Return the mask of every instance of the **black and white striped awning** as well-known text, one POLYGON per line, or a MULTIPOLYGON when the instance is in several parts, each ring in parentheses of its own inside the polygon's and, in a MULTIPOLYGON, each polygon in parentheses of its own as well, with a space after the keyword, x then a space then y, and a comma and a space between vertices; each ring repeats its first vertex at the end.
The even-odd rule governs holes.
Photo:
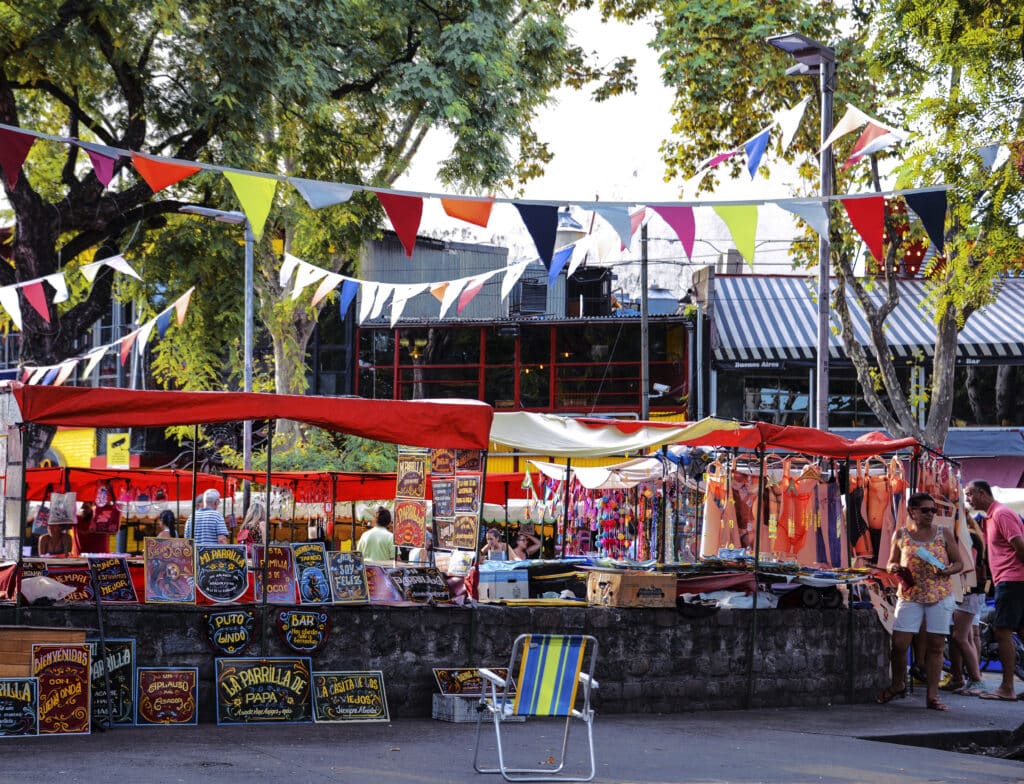
MULTIPOLYGON (((717 367, 739 369, 809 367, 815 364, 817 340, 816 281, 815 277, 742 275, 714 277, 711 341, 712 355, 717 367)), ((1024 279, 1003 279, 995 302, 970 316, 958 339, 958 362, 965 364, 1024 364, 1024 279)), ((894 358, 907 364, 929 363, 934 352, 935 326, 926 302, 925 282, 918 278, 897 281, 901 301, 885 323, 889 344, 894 358)), ((848 297, 856 340, 867 346, 869 330, 860 307, 852 293, 848 297)), ((830 363, 849 363, 838 334, 829 334, 830 363)), ((834 333, 841 329, 838 317, 833 311, 831 321, 834 333)), ((871 294, 881 301, 885 294, 880 287, 871 294)))

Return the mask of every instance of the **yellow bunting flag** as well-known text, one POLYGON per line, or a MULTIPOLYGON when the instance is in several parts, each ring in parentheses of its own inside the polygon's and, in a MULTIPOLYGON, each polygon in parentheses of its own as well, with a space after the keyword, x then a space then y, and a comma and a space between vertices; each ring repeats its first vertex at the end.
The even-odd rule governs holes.
POLYGON ((262 237, 265 225, 275 194, 277 183, 276 179, 264 176, 234 172, 224 172, 225 176, 230 183, 252 228, 255 238, 258 242, 262 237))
POLYGON ((754 262, 755 244, 758 216, 758 205, 719 205, 712 208, 726 224, 729 230, 734 244, 746 261, 752 266, 754 262))

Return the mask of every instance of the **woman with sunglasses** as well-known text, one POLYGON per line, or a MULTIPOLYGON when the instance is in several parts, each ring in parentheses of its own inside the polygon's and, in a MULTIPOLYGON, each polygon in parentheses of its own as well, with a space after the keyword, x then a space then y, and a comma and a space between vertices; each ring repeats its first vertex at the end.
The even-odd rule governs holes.
POLYGON ((937 697, 943 657, 944 642, 950 627, 954 605, 951 576, 962 570, 962 564, 954 535, 946 529, 932 525, 937 510, 933 498, 927 493, 914 493, 907 501, 908 524, 894 532, 887 571, 901 576, 893 629, 891 655, 892 683, 878 695, 877 701, 880 705, 906 695, 907 652, 915 633, 925 624, 927 647, 925 666, 927 688, 925 705, 928 709, 944 711, 949 709, 937 697))

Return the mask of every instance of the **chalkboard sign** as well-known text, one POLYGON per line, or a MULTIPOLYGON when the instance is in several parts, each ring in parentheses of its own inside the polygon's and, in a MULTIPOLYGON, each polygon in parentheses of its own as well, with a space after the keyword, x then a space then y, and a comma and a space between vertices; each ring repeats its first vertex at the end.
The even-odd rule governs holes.
POLYGON ((435 475, 451 475, 455 473, 455 468, 456 454, 454 449, 448 448, 438 448, 431 451, 431 473, 435 475))
POLYGON ((362 553, 356 551, 352 552, 332 552, 328 554, 332 594, 335 604, 344 604, 365 603, 369 601, 367 582, 362 553))
POLYGON ((89 565, 101 603, 108 604, 126 604, 138 602, 138 597, 129 570, 127 559, 118 557, 108 558, 89 558, 89 565))
POLYGON ((390 578, 401 591, 405 601, 423 604, 431 603, 440 604, 451 602, 450 590, 447 581, 437 568, 431 567, 396 567, 384 569, 390 578))
POLYGON ((389 716, 382 671, 369 671, 364 672, 317 672, 313 674, 314 720, 318 723, 361 722, 389 722, 389 716))
POLYGON ((90 685, 91 656, 89 643, 64 643, 60 644, 33 644, 32 649, 32 675, 38 679, 39 709, 39 734, 89 734, 91 730, 90 685))
POLYGON ((146 537, 144 542, 145 588, 145 602, 150 603, 181 603, 194 604, 196 599, 194 551, 192 539, 146 537))
POLYGON ((458 475, 455 481, 455 514, 480 514, 480 492, 482 484, 482 476, 478 474, 458 475))
POLYGON ((246 555, 246 545, 201 545, 197 547, 196 572, 196 584, 201 594, 215 603, 223 603, 236 601, 244 595, 248 585, 248 571, 246 555))
POLYGON ((457 515, 453 527, 453 532, 451 538, 453 548, 475 550, 477 545, 479 534, 479 516, 473 514, 457 515))
POLYGON ((134 720, 135 668, 135 639, 106 639, 104 656, 101 641, 91 640, 91 693, 92 715, 94 721, 116 725, 132 725, 134 720), (110 685, 110 709, 108 713, 107 686, 107 677, 110 685))
POLYGON ((0 738, 7 737, 34 736, 39 733, 38 708, 38 690, 37 681, 33 678, 2 678, 0 682, 0 738))
POLYGON ((198 668, 161 668, 139 667, 137 673, 137 709, 136 722, 138 726, 161 725, 196 725, 198 718, 198 668))
POLYGON ((426 499, 426 476, 429 470, 429 456, 423 451, 406 451, 407 447, 400 447, 398 452, 396 474, 396 498, 415 499, 426 499))
POLYGON ((323 542, 306 542, 292 545, 293 558, 297 579, 300 603, 305 604, 330 604, 332 599, 326 548, 323 542))
POLYGON ((449 518, 454 516, 455 512, 454 500, 455 486, 455 482, 454 478, 448 478, 436 479, 432 479, 432 493, 433 515, 434 519, 441 518, 449 518))
MULTIPOLYGON (((296 600, 296 583, 293 565, 292 550, 289 546, 270 545, 267 566, 267 602, 271 604, 294 604, 296 600)), ((255 602, 262 603, 263 555, 265 548, 261 545, 253 547, 254 566, 255 602)))
POLYGON ((47 566, 45 574, 50 578, 64 585, 74 589, 72 593, 66 595, 61 602, 94 602, 94 594, 91 573, 89 567, 61 567, 47 566))
POLYGON ((418 500, 400 500, 395 503, 394 520, 394 544, 401 546, 422 547, 425 539, 426 513, 426 502, 418 500))
MULTIPOLYGON (((442 695, 453 696, 471 696, 483 694, 485 683, 477 667, 464 667, 462 668, 433 668, 435 680, 442 695)), ((502 679, 507 678, 508 669, 503 667, 488 667, 488 669, 502 679)))
POLYGON ((281 610, 278 615, 277 623, 279 633, 283 642, 290 648, 298 653, 305 653, 310 654, 319 650, 327 641, 330 625, 327 613, 313 610, 281 610))
POLYGON ((456 462, 456 468, 457 472, 477 472, 482 471, 482 454, 480 450, 463 450, 461 449, 457 451, 456 462))
POLYGON ((311 679, 311 664, 309 658, 219 658, 215 661, 217 716, 217 724, 239 724, 263 722, 286 723, 304 723, 312 720, 311 679))
POLYGON ((204 614, 204 626, 208 642, 215 652, 222 655, 234 656, 243 653, 245 649, 255 637, 255 631, 256 623, 254 614, 247 610, 238 610, 212 612, 204 614))

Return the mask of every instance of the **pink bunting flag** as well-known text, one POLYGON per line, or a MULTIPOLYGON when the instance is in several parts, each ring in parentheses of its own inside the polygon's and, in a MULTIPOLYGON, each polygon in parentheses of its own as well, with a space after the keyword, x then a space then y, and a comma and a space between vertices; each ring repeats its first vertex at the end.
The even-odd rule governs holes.
POLYGON ((201 167, 175 163, 165 159, 146 156, 139 153, 131 152, 132 165, 147 184, 154 194, 165 188, 182 180, 201 170, 201 167))
POLYGON ((653 206, 652 209, 665 220, 678 237, 687 256, 691 261, 695 240, 695 220, 693 206, 653 206))
POLYGON ((136 331, 123 338, 120 342, 120 357, 121 365, 124 366, 131 352, 132 347, 139 333, 136 331))
POLYGON ((393 226, 405 250, 407 257, 412 257, 423 209, 423 199, 419 197, 376 191, 377 196, 393 226))
POLYGON ((851 151, 850 155, 843 165, 843 171, 847 170, 854 165, 862 160, 867 153, 862 152, 870 143, 887 135, 891 135, 890 131, 877 125, 873 122, 869 122, 862 132, 851 151))
POLYGON ((180 327, 183 323, 188 309, 191 296, 195 289, 193 287, 180 297, 174 304, 178 324, 180 327))
POLYGON ((0 129, 0 168, 6 176, 11 190, 15 187, 20 175, 21 168, 35 140, 33 135, 7 129, 0 129))
POLYGON ((115 166, 120 154, 116 149, 108 146, 79 141, 76 142, 78 146, 85 150, 93 166, 95 175, 104 187, 108 187, 113 175, 115 166))
POLYGON ((708 169, 716 167, 725 161, 733 157, 739 153, 739 150, 733 150, 717 154, 699 164, 697 169, 708 169))
POLYGON ((21 287, 22 292, 29 303, 38 314, 48 323, 50 323, 49 309, 42 283, 42 280, 38 280, 21 287))
POLYGON ((840 200, 844 206, 854 228, 865 242, 876 261, 881 264, 884 259, 883 237, 884 229, 885 201, 883 195, 863 198, 848 198, 840 200))
MULTIPOLYGON (((646 207, 642 207, 642 208, 633 213, 630 214, 630 240, 634 236, 642 224, 646 213, 646 207)), ((628 246, 623 242, 620 249, 625 250, 628 246)))
POLYGON ((457 312, 461 313, 463 310, 482 289, 490 277, 490 273, 479 276, 471 280, 462 291, 459 297, 457 308, 457 312))

